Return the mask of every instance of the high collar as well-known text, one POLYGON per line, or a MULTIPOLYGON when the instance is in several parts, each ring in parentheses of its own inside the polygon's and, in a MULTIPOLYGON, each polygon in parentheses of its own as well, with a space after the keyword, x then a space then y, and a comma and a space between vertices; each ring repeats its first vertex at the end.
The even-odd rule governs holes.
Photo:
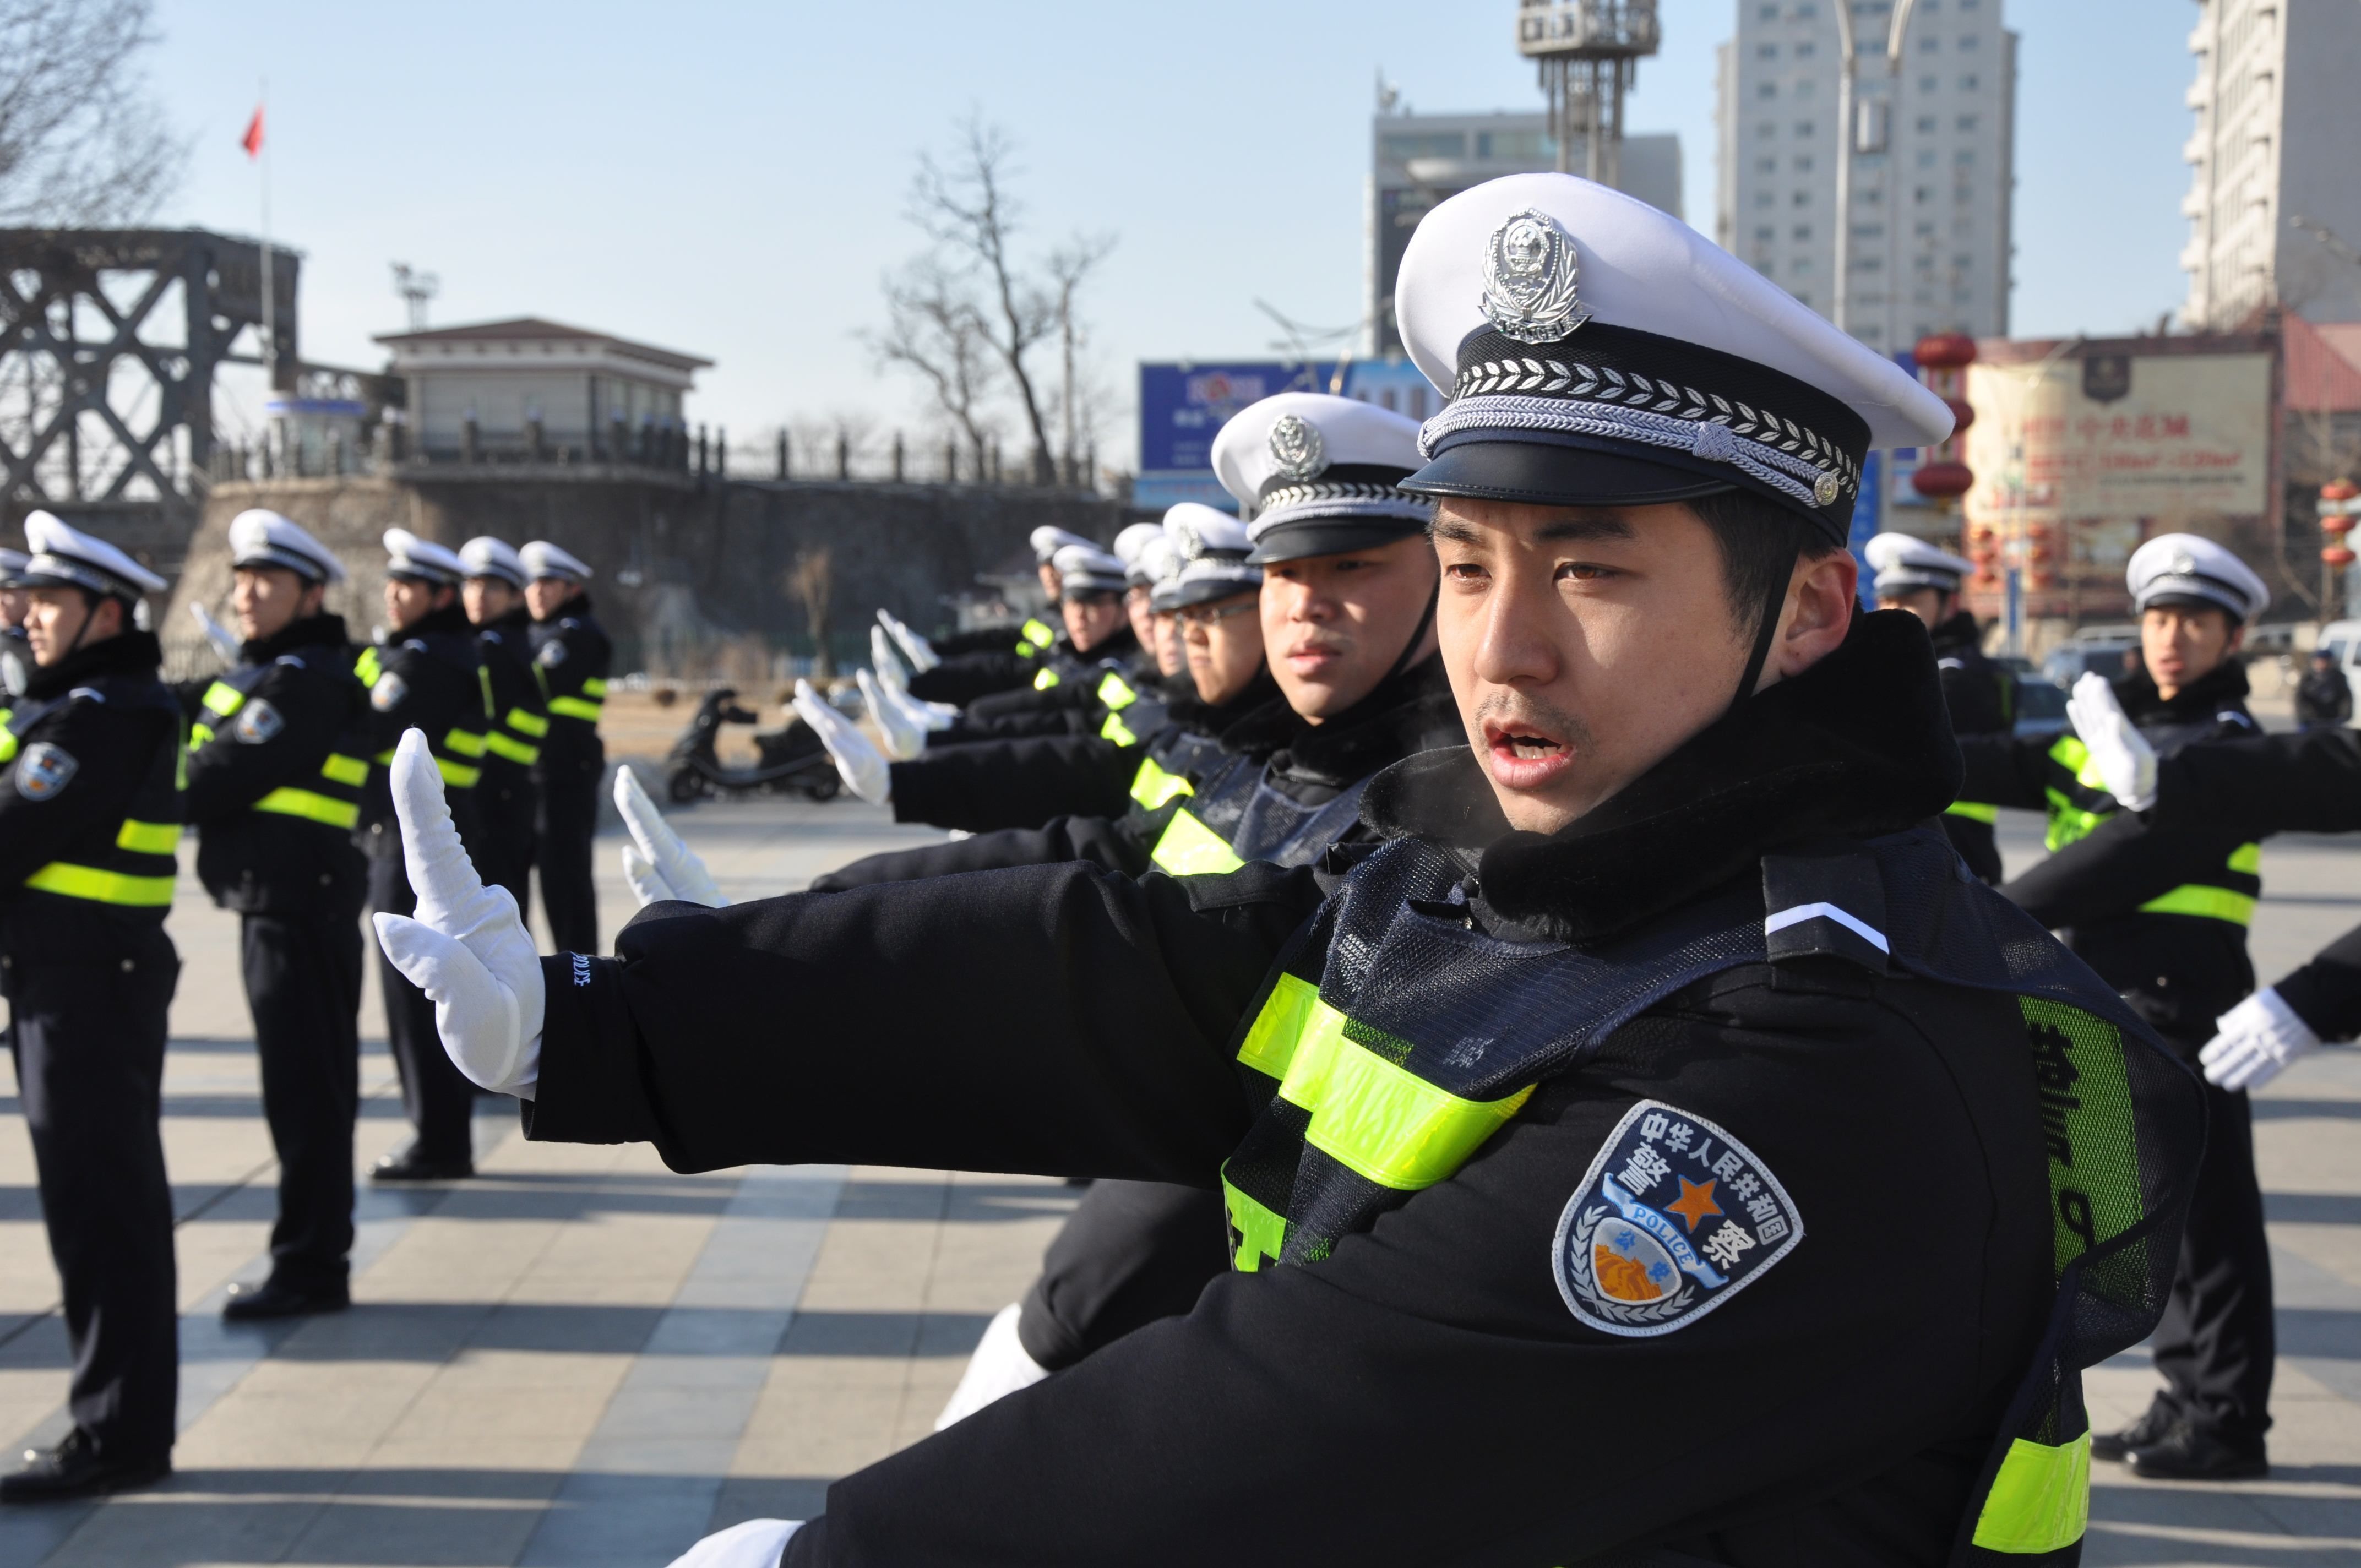
POLYGON ((591 595, 586 589, 570 598, 557 608, 552 615, 544 619, 529 617, 533 624, 549 625, 569 617, 588 616, 592 612, 591 595))
POLYGON ((533 623, 528 609, 521 602, 510 610, 477 630, 522 633, 527 630, 533 623))
POLYGON ((134 629, 76 650, 54 665, 36 665, 27 674, 25 697, 40 701, 60 695, 93 678, 119 674, 141 674, 153 676, 161 661, 159 641, 152 632, 134 629))
POLYGON ((388 641, 392 644, 437 634, 472 637, 475 629, 467 620, 463 607, 455 599, 454 603, 434 610, 398 630, 388 632, 388 641))
POLYGON ((1196 696, 1193 679, 1185 673, 1172 681, 1171 689, 1175 692, 1167 707, 1172 720, 1198 732, 1218 736, 1247 714, 1277 699, 1279 691, 1267 665, 1258 667, 1252 680, 1222 704, 1207 704, 1196 696))
POLYGON ((1554 836, 1510 831, 1474 751, 1463 746, 1415 755, 1380 773, 1363 798, 1364 819, 1389 836, 1417 835, 1458 850, 1475 863, 1483 903, 1511 924, 1552 938, 1588 944, 1611 936, 1748 872, 1766 851, 1829 836, 1870 837, 1899 830, 1939 813, 1956 796, 1962 773, 1926 628, 1910 613, 1888 610, 1858 617, 1841 646, 1805 674, 1770 687, 1699 732, 1614 796, 1554 836))
POLYGON ((1072 656, 1093 663, 1125 661, 1139 652, 1139 645, 1129 626, 1126 624, 1114 634, 1095 644, 1086 653, 1076 650, 1072 656))
POLYGON ((1964 649, 1982 650, 1982 627, 1971 613, 1962 609, 1935 625, 1929 631, 1931 642, 1940 654, 1964 649))
POLYGON ((2120 706, 2134 723, 2175 723, 2208 720, 2224 707, 2243 709, 2250 689, 2244 663, 2231 655, 2213 670, 2176 692, 2169 700, 2163 697, 2144 665, 2113 683, 2120 706))
POLYGON ((249 664, 264 663, 293 650, 319 645, 345 646, 348 640, 346 623, 340 615, 326 612, 295 620, 267 638, 245 642, 241 648, 241 660, 249 664))
POLYGON ((1273 773, 1338 789, 1367 776, 1414 752, 1465 739, 1465 730, 1438 657, 1431 654, 1417 664, 1391 675, 1353 707, 1318 725, 1303 725, 1269 761, 1273 773))

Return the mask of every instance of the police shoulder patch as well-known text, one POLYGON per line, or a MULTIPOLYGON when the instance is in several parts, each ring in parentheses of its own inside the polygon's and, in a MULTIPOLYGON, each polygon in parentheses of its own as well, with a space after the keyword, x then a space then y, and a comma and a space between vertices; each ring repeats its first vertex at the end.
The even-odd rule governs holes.
POLYGON ((284 718, 268 700, 255 696, 240 707, 232 725, 232 733, 237 741, 247 744, 263 744, 273 739, 284 729, 284 718))
POLYGON ((407 684, 400 675, 391 672, 387 672, 379 676, 371 688, 369 700, 373 708, 380 712, 389 712, 401 704, 408 693, 407 684))
POLYGON ((1712 1310, 1787 1255, 1804 1237, 1803 1222, 1790 1196, 1761 1159, 1714 1123, 1659 1102, 1644 1101, 1631 1108, 1607 1138, 1562 1215, 1553 1244, 1552 1268, 1561 1294, 1578 1321, 1605 1333, 1648 1338, 1675 1331, 1712 1310))
POLYGON ((538 655, 539 662, 544 665, 553 667, 562 663, 569 654, 564 641, 553 639, 544 644, 538 655))
POLYGON ((41 741, 26 748, 16 761, 14 776, 16 791, 27 801, 40 802, 53 798, 64 789, 78 770, 79 761, 54 742, 41 741))

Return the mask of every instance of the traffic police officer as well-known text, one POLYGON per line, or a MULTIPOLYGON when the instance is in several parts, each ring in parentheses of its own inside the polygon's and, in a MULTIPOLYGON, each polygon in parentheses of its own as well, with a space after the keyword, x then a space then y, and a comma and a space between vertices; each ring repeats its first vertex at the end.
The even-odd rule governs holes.
POLYGON ((546 706, 550 731, 541 740, 537 779, 540 790, 536 860, 541 874, 544 908, 555 947, 558 951, 588 954, 598 952, 597 905, 590 854, 606 760, 598 729, 609 671, 612 644, 595 617, 587 587, 593 570, 578 558, 547 541, 533 541, 521 550, 535 671, 546 706))
POLYGON ((24 552, 0 548, 0 695, 11 699, 22 692, 33 662, 23 624, 27 603, 27 592, 21 585, 24 572, 31 558, 24 552))
MULTIPOLYGON (((2048 847, 2060 852, 2004 886, 2003 893, 2047 927, 2068 933, 2069 944, 2193 1066, 2222 1016, 2255 988, 2246 934, 2259 891, 2260 848, 2234 825, 2112 823, 2122 805, 2092 755, 2095 740, 2077 732, 2048 745, 1964 737, 1969 797, 2049 810, 2048 847), (2176 869, 2164 886, 2137 868, 2147 863, 2176 869), (2081 839, 2124 837, 2081 853, 2081 839)), ((2094 1455, 2125 1460, 2143 1475, 2225 1480, 2264 1474, 2274 1341, 2270 1262, 2245 1094, 2208 1089, 2209 1133, 2169 1299, 2151 1351, 2168 1384, 2137 1423, 2093 1441, 2094 1455)), ((2147 542, 2130 557, 2125 578, 2142 625, 2141 667, 2113 683, 2120 714, 2163 759, 2257 735, 2238 652, 2246 627, 2270 601, 2267 585, 2224 546, 2191 534, 2166 534, 2147 542)))
MULTIPOLYGON (((1954 734, 2009 734, 2014 722, 2015 676, 1982 654, 1980 626, 1960 600, 1960 585, 1974 569, 1973 564, 1908 534, 1888 532, 1872 537, 1862 552, 1874 575, 1874 593, 1879 608, 1907 609, 1927 624, 1935 650, 1954 734)), ((2004 874, 1994 835, 1997 807, 1989 802, 1960 800, 1947 808, 1943 827, 1969 869, 1988 884, 1998 885, 2004 874)))
MULTIPOLYGON (((962 706, 982 696, 1029 685, 1042 661, 1059 643, 1060 630, 1039 615, 1029 615, 1016 629, 1013 641, 1005 628, 994 628, 947 638, 930 649, 938 661, 913 676, 911 693, 920 699, 962 706)), ((1054 525, 1034 528, 1028 541, 1036 561, 1037 575, 1053 620, 1060 602, 1063 583, 1055 557, 1060 550, 1077 546, 1095 550, 1094 543, 1054 525)))
MULTIPOLYGON (((359 839, 368 858, 370 909, 407 915, 417 900, 392 813, 385 769, 400 735, 413 729, 423 731, 472 852, 483 840, 476 798, 491 718, 474 632, 457 598, 465 567, 451 550, 395 528, 382 535, 389 559, 384 598, 389 630, 385 642, 364 651, 356 671, 367 687, 375 767, 367 786, 359 839)), ((433 1005, 423 993, 390 967, 381 971, 389 1037, 414 1137, 407 1146, 379 1160, 371 1177, 379 1183, 454 1179, 472 1175, 472 1089, 436 1047, 433 1005)))
POLYGON ((535 674, 530 616, 524 601, 525 573, 519 553, 501 540, 485 535, 466 542, 458 553, 466 573, 461 599, 475 633, 493 720, 486 731, 482 778, 476 795, 490 881, 509 890, 522 910, 527 909, 538 814, 534 771, 549 726, 546 703, 535 674))
POLYGON ((173 894, 181 814, 179 703, 158 679, 159 641, 135 625, 135 606, 169 585, 115 547, 37 510, 24 523, 31 557, 21 575, 33 667, 0 737, 0 985, 11 1005, 11 1045, 73 1361, 68 1402, 74 1427, 54 1449, 27 1452, 24 1469, 0 1479, 0 1502, 32 1502, 108 1492, 148 1484, 170 1472, 177 1396, 177 1315, 171 1203, 158 1125, 168 1016, 179 960, 163 926, 173 894))
POLYGON ((690 1552, 696 1568, 867 1563, 1170 1563, 1704 1562, 2070 1561, 2088 1511, 2081 1368, 2136 1340, 2153 1320, 2180 1196, 2171 1182, 2202 1135, 2193 1088, 2134 1013, 2021 914, 1968 878, 1933 820, 1957 794, 1958 764, 1924 628, 1905 616, 1857 615, 1848 516, 1867 447, 1938 441, 1951 422, 1933 395, 1675 219, 1589 181, 1542 173, 1488 182, 1436 206, 1409 242, 1396 306, 1412 358, 1453 399, 1422 435, 1431 462, 1404 487, 1439 496, 1440 641, 1471 744, 1405 759, 1362 796, 1385 841, 1350 864, 1130 880, 1071 864, 640 915, 609 959, 538 959, 448 830, 414 737, 396 765, 434 919, 379 921, 380 941, 442 999, 446 1045, 481 1082, 532 1095, 530 1137, 652 1141, 675 1169, 761 1160, 864 1159, 1192 1182, 1224 1190, 1235 1263, 1185 1317, 1164 1320, 830 1487, 823 1519, 743 1524, 690 1552))
POLYGON ((363 951, 357 920, 367 894, 367 861, 354 840, 370 756, 368 695, 353 673, 345 620, 323 608, 326 589, 346 576, 337 558, 290 519, 262 509, 235 517, 228 531, 234 579, 233 609, 242 645, 238 665, 203 687, 188 742, 187 813, 199 836, 197 874, 218 905, 239 914, 241 969, 256 1033, 264 1108, 279 1165, 279 1206, 266 1280, 232 1285, 223 1316, 232 1320, 265 1319, 340 1309, 348 1303, 363 951))

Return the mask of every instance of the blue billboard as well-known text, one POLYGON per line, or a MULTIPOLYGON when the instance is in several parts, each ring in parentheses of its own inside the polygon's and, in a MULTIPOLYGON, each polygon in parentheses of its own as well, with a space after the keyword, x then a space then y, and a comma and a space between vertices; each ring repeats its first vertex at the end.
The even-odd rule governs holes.
POLYGON ((1300 362, 1272 361, 1210 362, 1184 361, 1139 364, 1139 475, 1134 491, 1135 505, 1153 508, 1186 499, 1236 510, 1212 474, 1211 449, 1213 437, 1226 421, 1249 403, 1289 390, 1326 390, 1329 379, 1322 367, 1300 362))

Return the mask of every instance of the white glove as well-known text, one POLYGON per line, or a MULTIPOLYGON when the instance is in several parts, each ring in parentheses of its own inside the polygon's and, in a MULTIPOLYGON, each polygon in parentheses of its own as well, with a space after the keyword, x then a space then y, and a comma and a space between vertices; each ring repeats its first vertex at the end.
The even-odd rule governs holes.
POLYGON ((877 613, 879 622, 884 626, 905 655, 915 672, 922 673, 939 666, 941 661, 928 641, 914 631, 889 612, 881 609, 877 613))
POLYGON ((390 772, 391 794, 400 825, 408 875, 417 897, 414 917, 379 912, 373 918, 380 945, 394 967, 434 1002, 438 1034, 456 1068, 470 1080, 487 1089, 530 1100, 535 1086, 546 999, 539 955, 509 892, 482 883, 453 826, 437 769, 423 733, 411 729, 400 740, 390 772))
POLYGON ((2107 789, 2125 808, 2138 812, 2155 805, 2158 767, 2156 752, 2123 712, 2105 676, 2087 672, 2077 683, 2068 701, 2068 715, 2107 789))
POLYGON ((189 606, 192 616, 197 620, 206 640, 216 654, 226 663, 234 666, 241 662, 243 642, 236 633, 214 619, 203 605, 192 601, 189 606))
POLYGON ((926 727, 891 699, 891 694, 884 692, 871 670, 858 670, 856 679, 867 705, 877 724, 886 754, 895 761, 907 761, 917 757, 925 748, 926 727))
POLYGON ((883 806, 890 800, 890 773, 887 759, 839 712, 816 694, 807 681, 798 679, 792 706, 796 714, 814 730, 835 762, 844 786, 871 805, 883 806))
POLYGON ((1032 1360, 1023 1347, 1016 1332, 1021 1308, 1014 1303, 1001 1310, 991 1321, 951 1397, 936 1421, 934 1430, 939 1432, 998 1399, 1045 1379, 1050 1374, 1032 1360))
POLYGON ((906 694, 907 678, 891 640, 883 627, 873 625, 870 630, 870 641, 873 666, 878 682, 887 689, 898 694, 906 694))
POLYGON ((922 736, 950 728, 961 717, 961 711, 956 706, 925 701, 911 696, 905 687, 898 687, 880 678, 876 683, 882 703, 894 710, 902 726, 922 736))
POLYGON ((671 1563, 668 1568, 776 1568, 785 1547, 803 1521, 752 1519, 702 1539, 671 1563))
POLYGON ((684 843, 643 790, 631 767, 619 767, 614 792, 615 803, 632 842, 622 850, 625 874, 642 907, 659 899, 686 901, 711 907, 725 907, 730 902, 719 892, 702 859, 684 843))
POLYGON ((2217 1036, 2201 1050, 2200 1059, 2208 1081, 2233 1091, 2260 1087, 2275 1078, 2296 1059, 2320 1047, 2322 1040, 2273 988, 2263 988, 2217 1019, 2217 1036))

